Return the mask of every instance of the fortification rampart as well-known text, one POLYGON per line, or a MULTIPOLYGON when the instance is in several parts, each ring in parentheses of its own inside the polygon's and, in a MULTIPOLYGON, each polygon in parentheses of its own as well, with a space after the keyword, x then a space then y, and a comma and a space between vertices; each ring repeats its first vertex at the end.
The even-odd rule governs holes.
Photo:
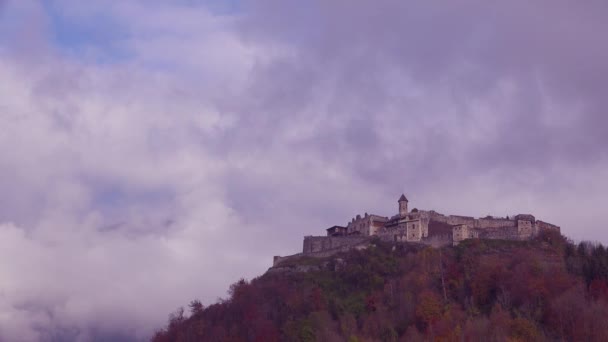
POLYGON ((513 219, 489 217, 481 218, 476 218, 469 216, 449 215, 449 216, 438 213, 434 211, 429 211, 427 212, 421 212, 422 217, 427 217, 432 221, 444 223, 451 225, 466 225, 470 228, 486 229, 490 228, 517 227, 517 220, 513 219))
POLYGON ((434 234, 422 239, 420 243, 431 246, 435 248, 436 248, 453 244, 453 238, 451 234, 434 234))
POLYGON ((274 256, 273 261, 273 266, 276 266, 289 260, 294 260, 300 257, 304 256, 304 253, 298 253, 293 255, 287 256, 274 256))
POLYGON ((479 234, 479 238, 492 239, 518 240, 520 240, 520 238, 517 227, 494 227, 490 228, 482 229, 478 230, 479 234))
POLYGON ((328 250, 335 249, 345 246, 352 246, 363 242, 370 238, 366 236, 343 236, 339 237, 317 236, 305 236, 303 244, 303 253, 313 253, 320 252, 328 250))
POLYGON ((538 232, 545 230, 555 230, 559 232, 560 231, 560 227, 549 223, 538 220, 537 219, 536 224, 538 232))
POLYGON ((480 218, 475 220, 475 224, 474 228, 485 229, 499 228, 516 227, 517 225, 517 221, 508 219, 500 218, 480 218))
POLYGON ((328 236, 305 236, 303 244, 302 253, 284 257, 277 256, 274 260, 275 266, 286 261, 305 256, 316 257, 326 257, 340 252, 358 248, 367 248, 374 237, 387 242, 403 242, 423 244, 438 247, 452 244, 456 245, 464 240, 480 238, 489 239, 522 240, 530 239, 544 230, 554 230, 560 233, 560 227, 552 224, 537 220, 531 214, 521 214, 505 218, 488 216, 483 218, 475 218, 470 216, 444 215, 431 210, 429 211, 413 209, 410 213, 407 208, 407 199, 403 194, 399 200, 399 214, 387 217, 365 213, 363 217, 359 214, 349 222, 346 227, 334 226, 327 229, 328 236))
POLYGON ((321 251, 317 252, 305 253, 298 253, 293 255, 285 256, 275 256, 273 262, 273 266, 276 266, 291 261, 299 259, 303 257, 322 258, 328 257, 341 252, 345 252, 349 250, 359 248, 363 249, 368 247, 365 243, 359 243, 352 245, 343 245, 340 247, 321 251))
POLYGON ((461 216, 451 215, 449 217, 448 215, 447 223, 451 225, 462 225, 464 224, 471 227, 475 227, 478 224, 476 219, 472 217, 465 216, 461 216))
POLYGON ((322 258, 330 256, 340 252, 347 251, 356 248, 366 248, 371 240, 371 238, 367 236, 343 236, 339 237, 321 236, 307 236, 304 238, 303 251, 304 252, 288 256, 275 256, 273 262, 273 266, 276 266, 290 260, 297 259, 304 256, 309 257, 322 258))

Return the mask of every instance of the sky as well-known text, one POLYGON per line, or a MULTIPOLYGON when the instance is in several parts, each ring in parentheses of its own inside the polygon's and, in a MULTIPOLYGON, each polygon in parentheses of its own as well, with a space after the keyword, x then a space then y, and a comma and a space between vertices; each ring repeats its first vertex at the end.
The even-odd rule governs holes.
POLYGON ((171 1, 149 0, 0 0, 0 341, 143 341, 165 324, 169 313, 198 297, 206 306, 224 297, 230 283, 259 276, 271 266, 273 256, 300 252, 304 235, 323 235, 324 229, 366 212, 387 216, 397 213, 397 198, 405 192, 411 207, 470 216, 529 214, 562 227, 562 233, 576 241, 587 240, 608 243, 604 208, 608 191, 608 35, 608 2, 555 0, 490 2, 479 0, 298 1, 294 0, 171 1))

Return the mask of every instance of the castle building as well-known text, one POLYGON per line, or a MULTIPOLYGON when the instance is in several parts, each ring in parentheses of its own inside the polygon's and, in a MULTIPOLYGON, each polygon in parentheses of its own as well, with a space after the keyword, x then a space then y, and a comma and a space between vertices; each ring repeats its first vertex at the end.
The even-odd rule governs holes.
POLYGON ((377 237, 384 241, 421 243, 437 247, 445 245, 456 245, 467 239, 493 239, 524 240, 532 238, 544 230, 551 230, 560 232, 560 227, 536 219, 532 214, 521 214, 510 217, 499 217, 487 216, 483 218, 476 218, 468 216, 444 215, 431 210, 408 209, 409 200, 402 194, 398 200, 398 213, 390 217, 365 213, 364 216, 357 215, 348 222, 346 226, 333 226, 326 229, 327 236, 305 236, 302 253, 287 257, 275 257, 275 265, 287 259, 303 255, 320 257, 355 248, 365 248, 370 242, 372 237, 377 237))
POLYGON ((408 214, 408 201, 404 194, 402 194, 398 201, 399 207, 399 217, 403 218, 407 216, 408 214))
POLYGON ((377 215, 370 215, 365 212, 364 216, 358 215, 349 222, 346 227, 346 235, 361 235, 368 236, 375 235, 380 228, 384 227, 389 217, 385 217, 377 215))
POLYGON ((326 228, 327 234, 327 236, 342 236, 347 235, 347 227, 339 226, 333 226, 327 229, 326 228))
POLYGON ((404 241, 419 241, 428 236, 428 221, 423 219, 420 212, 416 209, 411 212, 408 211, 408 200, 403 193, 398 200, 398 214, 391 217, 386 223, 382 232, 392 231, 399 237, 395 240, 404 241))

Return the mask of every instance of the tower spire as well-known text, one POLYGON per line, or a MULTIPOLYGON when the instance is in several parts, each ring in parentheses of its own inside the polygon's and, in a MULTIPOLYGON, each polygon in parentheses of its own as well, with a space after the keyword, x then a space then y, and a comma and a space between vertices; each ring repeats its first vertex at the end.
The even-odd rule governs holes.
POLYGON ((404 194, 402 194, 398 201, 399 209, 399 216, 403 218, 403 217, 407 216, 408 212, 408 201, 404 194))

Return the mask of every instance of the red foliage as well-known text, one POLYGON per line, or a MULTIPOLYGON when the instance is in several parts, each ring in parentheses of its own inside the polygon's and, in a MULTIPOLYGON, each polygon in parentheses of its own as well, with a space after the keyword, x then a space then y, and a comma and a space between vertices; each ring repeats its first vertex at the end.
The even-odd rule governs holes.
POLYGON ((608 285, 606 281, 607 280, 595 279, 594 279, 589 286, 589 293, 590 297, 596 300, 604 300, 608 301, 608 285))
POLYGON ((342 255, 341 269, 329 268, 307 273, 267 274, 250 282, 241 280, 229 287, 230 298, 204 308, 198 300, 190 303, 191 317, 185 317, 182 309, 171 315, 166 328, 155 334, 152 341, 253 341, 376 340, 392 341, 403 340, 481 341, 490 340, 532 341, 539 340, 608 341, 608 327, 603 322, 608 313, 608 252, 602 248, 577 248, 552 235, 531 242, 471 241, 456 248, 444 248, 440 259, 436 250, 427 249, 381 247, 342 255))

